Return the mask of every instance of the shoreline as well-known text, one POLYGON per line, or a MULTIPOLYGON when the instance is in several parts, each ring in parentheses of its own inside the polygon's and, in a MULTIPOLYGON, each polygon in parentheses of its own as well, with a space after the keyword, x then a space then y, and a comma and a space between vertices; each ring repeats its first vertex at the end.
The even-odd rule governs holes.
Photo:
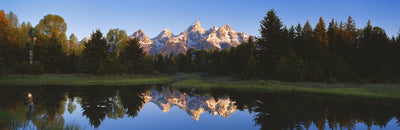
POLYGON ((212 89, 222 89, 232 91, 255 92, 267 93, 270 92, 298 92, 314 94, 357 97, 368 98, 387 98, 400 99, 400 83, 382 83, 378 84, 370 83, 365 84, 353 83, 342 83, 342 82, 334 84, 319 82, 284 82, 273 80, 255 80, 245 81, 230 77, 225 77, 221 76, 219 77, 205 76, 201 73, 175 73, 177 74, 149 75, 105 75, 107 76, 72 74, 55 74, 33 75, 10 75, 0 78, 0 86, 29 86, 52 85, 75 86, 90 86, 94 85, 109 86, 143 85, 168 84, 169 87, 180 88, 192 88, 204 91, 208 91, 212 89))

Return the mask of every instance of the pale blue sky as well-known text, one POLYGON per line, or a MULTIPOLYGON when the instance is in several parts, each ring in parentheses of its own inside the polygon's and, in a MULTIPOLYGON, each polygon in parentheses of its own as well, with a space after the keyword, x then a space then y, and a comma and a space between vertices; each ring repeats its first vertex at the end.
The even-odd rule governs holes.
POLYGON ((230 24, 232 28, 239 32, 244 32, 252 35, 259 36, 259 23, 268 11, 273 8, 286 26, 296 25, 299 21, 302 25, 308 19, 314 27, 320 17, 324 18, 327 25, 332 18, 345 21, 349 15, 355 19, 358 28, 364 27, 369 19, 374 26, 379 26, 385 29, 389 37, 393 35, 397 36, 400 29, 400 0, 339 0, 335 1, 321 0, 238 0, 203 0, 199 1, 195 0, 143 0, 139 1, 129 0, 124 1, 114 0, 109 1, 97 0, 1 0, 0 4, 0 8, 7 12, 12 11, 18 16, 20 22, 25 21, 30 21, 34 27, 45 14, 56 14, 62 16, 65 20, 68 26, 67 35, 75 33, 79 40, 90 35, 95 29, 99 28, 105 34, 112 28, 119 28, 127 31, 129 36, 138 29, 143 29, 147 36, 151 38, 156 36, 165 28, 169 29, 175 34, 182 32, 195 21, 199 20, 203 28, 207 29, 213 26, 219 27, 226 24, 230 24))

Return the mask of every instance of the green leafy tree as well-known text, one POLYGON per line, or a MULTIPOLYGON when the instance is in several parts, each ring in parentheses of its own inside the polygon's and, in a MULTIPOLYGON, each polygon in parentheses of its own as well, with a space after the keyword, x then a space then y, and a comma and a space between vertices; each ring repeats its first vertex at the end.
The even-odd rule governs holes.
POLYGON ((65 34, 67 29, 67 25, 62 17, 57 15, 48 14, 41 19, 39 23, 34 30, 34 35, 37 39, 33 48, 33 59, 42 62, 43 66, 46 71, 51 73, 64 71, 64 61, 66 54, 64 50, 67 43, 67 38, 65 34))
MULTIPOLYGON (((118 29, 110 29, 108 33, 107 34, 106 38, 110 47, 109 53, 110 52, 111 52, 112 64, 113 64, 112 66, 113 72, 120 73, 124 73, 126 72, 128 68, 125 67, 128 67, 119 63, 122 62, 118 60, 120 60, 119 55, 120 52, 123 51, 127 43, 127 39, 128 40, 126 32, 117 28, 118 29)), ((134 68, 130 67, 131 70, 130 71, 134 70, 132 69, 134 68)), ((130 72, 128 73, 132 73, 134 72, 130 72)))
POLYGON ((69 37, 68 53, 69 54, 70 54, 74 53, 78 44, 78 39, 73 32, 69 37))
POLYGON ((72 33, 69 38, 68 44, 66 48, 64 49, 68 49, 64 52, 67 52, 66 57, 66 59, 64 59, 64 65, 63 63, 64 69, 64 73, 75 73, 79 71, 79 58, 77 54, 78 42, 78 40, 76 36, 72 33))
POLYGON ((39 23, 35 28, 35 33, 42 34, 49 37, 52 35, 56 35, 58 38, 58 35, 64 35, 65 37, 65 33, 67 30, 67 25, 64 20, 61 16, 57 15, 48 14, 41 19, 39 23))
POLYGON ((19 21, 17 15, 15 14, 11 11, 7 14, 7 18, 10 22, 10 25, 15 28, 18 27, 19 27, 19 21))
POLYGON ((48 44, 47 49, 48 53, 47 58, 47 63, 45 67, 45 69, 49 72, 55 73, 54 72, 59 73, 62 71, 66 71, 61 69, 65 69, 67 67, 65 63, 66 63, 65 58, 66 60, 66 55, 63 51, 62 48, 62 44, 60 39, 54 34, 52 34, 47 44, 48 44))
POLYGON ((126 38, 128 38, 127 34, 125 30, 121 30, 117 28, 118 29, 110 29, 106 36, 107 40, 111 47, 110 50, 112 52, 122 51, 122 50, 126 44, 126 43, 128 39, 126 38))

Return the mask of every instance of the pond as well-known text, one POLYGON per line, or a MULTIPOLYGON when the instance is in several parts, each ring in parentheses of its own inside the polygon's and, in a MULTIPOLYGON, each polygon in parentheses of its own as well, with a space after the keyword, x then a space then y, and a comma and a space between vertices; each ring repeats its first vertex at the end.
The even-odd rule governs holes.
POLYGON ((163 85, 154 85, 152 86, 49 86, 4 86, 0 87, 0 129, 63 129, 67 128, 90 129, 192 129, 239 129, 243 130, 258 129, 400 129, 400 101, 393 99, 366 99, 351 97, 343 97, 287 92, 274 92, 268 93, 225 90, 221 89, 199 90, 188 88, 175 88, 163 85))

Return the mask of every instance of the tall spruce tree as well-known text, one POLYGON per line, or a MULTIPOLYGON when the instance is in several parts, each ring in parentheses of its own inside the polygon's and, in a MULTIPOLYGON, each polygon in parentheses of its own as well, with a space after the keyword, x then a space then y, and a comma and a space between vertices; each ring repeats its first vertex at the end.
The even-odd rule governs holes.
POLYGON ((282 53, 286 53, 283 51, 287 48, 283 48, 286 46, 281 45, 282 41, 282 28, 283 26, 281 22, 279 17, 277 16, 275 11, 273 9, 267 12, 267 16, 259 23, 261 23, 260 28, 260 34, 261 36, 259 40, 258 45, 260 48, 259 57, 260 63, 258 68, 260 69, 261 75, 265 78, 274 78, 275 76, 275 71, 276 65, 282 53))
POLYGON ((159 53, 155 55, 154 64, 155 69, 159 72, 163 73, 164 71, 163 67, 165 64, 165 62, 163 54, 160 52, 159 53))
POLYGON ((84 73, 91 74, 106 74, 106 69, 107 65, 111 62, 110 54, 108 51, 110 47, 107 43, 106 39, 104 38, 102 32, 99 30, 95 30, 97 31, 92 33, 91 38, 87 43, 83 43, 85 47, 82 53, 81 71, 84 73))
POLYGON ((128 73, 146 73, 143 71, 145 67, 143 63, 144 63, 145 57, 145 53, 141 47, 140 49, 140 45, 138 40, 136 39, 129 39, 125 47, 121 50, 120 55, 120 63, 126 67, 128 73))
POLYGON ((321 16, 319 20, 319 21, 316 26, 314 30, 314 35, 317 41, 318 42, 320 43, 317 43, 327 47, 328 45, 328 36, 325 28, 325 24, 323 19, 322 18, 321 16))
POLYGON ((347 22, 345 26, 347 27, 344 29, 350 33, 352 38, 351 38, 354 42, 357 38, 358 33, 357 30, 356 25, 354 20, 350 15, 347 20, 347 22))

